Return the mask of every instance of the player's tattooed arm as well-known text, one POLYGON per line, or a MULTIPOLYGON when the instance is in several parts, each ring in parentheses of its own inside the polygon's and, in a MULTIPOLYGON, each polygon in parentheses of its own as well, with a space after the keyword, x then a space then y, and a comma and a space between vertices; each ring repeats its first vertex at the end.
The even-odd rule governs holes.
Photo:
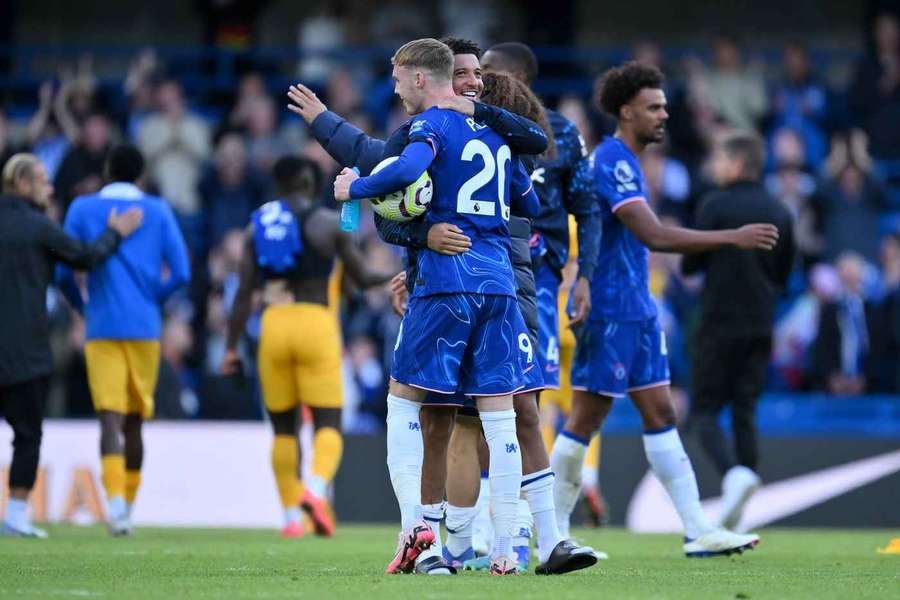
POLYGON ((428 235, 430 226, 421 219, 405 222, 392 221, 384 218, 376 213, 374 217, 376 229, 382 240, 389 244, 405 247, 424 249, 428 247, 428 235))
POLYGON ((224 375, 234 375, 240 372, 241 367, 240 358, 237 351, 238 342, 244 330, 252 309, 252 293, 257 274, 256 267, 255 251, 253 241, 253 229, 252 225, 246 230, 244 248, 239 268, 239 286, 232 307, 228 322, 226 340, 226 350, 219 371, 224 375))

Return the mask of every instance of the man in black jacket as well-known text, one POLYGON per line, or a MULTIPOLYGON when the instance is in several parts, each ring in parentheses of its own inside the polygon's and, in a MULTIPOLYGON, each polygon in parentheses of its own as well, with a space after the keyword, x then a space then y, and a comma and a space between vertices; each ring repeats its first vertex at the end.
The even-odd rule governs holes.
POLYGON ((691 422, 698 429, 703 448, 723 475, 723 502, 720 520, 723 527, 733 529, 738 525, 743 507, 761 482, 756 472, 757 446, 755 419, 756 401, 763 388, 770 355, 775 303, 789 276, 794 259, 793 223, 791 216, 782 203, 768 194, 760 183, 764 161, 763 140, 753 132, 733 132, 719 141, 713 155, 714 176, 721 189, 709 194, 699 205, 696 224, 698 229, 718 229, 737 228, 750 223, 769 222, 778 226, 779 241, 772 253, 729 248, 685 257, 682 267, 684 273, 706 272, 706 281, 702 299, 702 313, 695 344, 691 422), (716 419, 727 403, 731 405, 735 453, 729 448, 716 419))
POLYGON ((53 277, 55 261, 59 261, 78 269, 89 269, 115 252, 120 241, 129 235, 140 225, 143 215, 141 209, 133 209, 121 214, 111 213, 108 220, 108 229, 88 246, 68 236, 60 226, 44 215, 53 191, 44 166, 33 154, 16 154, 8 160, 2 171, 3 194, 0 198, 0 314, 4 326, 0 330, 0 410, 14 431, 13 456, 9 477, 9 497, 4 524, 0 530, 3 534, 27 537, 46 537, 46 533, 32 526, 27 515, 27 499, 35 480, 39 459, 43 411, 52 365, 46 304, 47 288, 53 277))

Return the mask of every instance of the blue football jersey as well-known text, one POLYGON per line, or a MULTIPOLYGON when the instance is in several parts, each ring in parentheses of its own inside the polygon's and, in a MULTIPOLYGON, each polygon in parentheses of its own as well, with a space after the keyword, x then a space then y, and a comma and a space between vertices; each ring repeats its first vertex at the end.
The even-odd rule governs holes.
POLYGON ((638 159, 622 141, 614 137, 606 137, 592 154, 594 180, 601 210, 602 232, 597 268, 592 279, 592 305, 591 318, 618 321, 640 321, 656 316, 656 306, 649 292, 649 251, 614 214, 619 208, 631 202, 647 202, 647 189, 638 159))
POLYGON ((457 225, 473 242, 468 252, 455 256, 446 256, 430 250, 423 250, 418 256, 419 267, 414 290, 415 296, 463 292, 515 296, 516 288, 509 255, 510 247, 508 223, 511 197, 516 200, 531 189, 530 177, 515 158, 501 136, 489 128, 460 113, 449 110, 431 108, 415 117, 409 131, 409 142, 428 142, 436 155, 429 169, 434 186, 434 194, 426 218, 427 223, 451 223, 457 225))

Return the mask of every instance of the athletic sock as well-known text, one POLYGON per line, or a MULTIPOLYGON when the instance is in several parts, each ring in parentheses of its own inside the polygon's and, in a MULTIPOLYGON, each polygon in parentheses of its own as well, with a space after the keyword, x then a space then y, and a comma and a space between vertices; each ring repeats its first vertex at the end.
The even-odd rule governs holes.
POLYGON ((422 505, 422 517, 432 530, 434 534, 435 540, 431 547, 422 553, 419 560, 433 556, 442 556, 442 548, 443 550, 441 531, 441 522, 443 521, 445 512, 445 502, 422 505))
POLYGON ((401 516, 401 527, 405 530, 413 526, 421 515, 421 472, 423 457, 423 443, 419 418, 420 404, 389 394, 387 398, 387 463, 394 492, 398 502, 401 516))
POLYGON ((645 452, 651 468, 668 493, 682 521, 687 539, 693 539, 714 529, 703 512, 700 502, 696 478, 689 458, 685 452, 678 431, 671 426, 659 430, 645 431, 643 437, 645 452))
POLYGON ((299 457, 298 440, 294 435, 276 434, 273 440, 271 455, 271 463, 282 505, 285 509, 298 506, 300 497, 299 466, 299 457))
POLYGON ((571 514, 580 495, 582 467, 589 444, 589 440, 576 435, 564 430, 559 434, 553 448, 550 459, 550 468, 555 473, 554 492, 554 500, 557 525, 560 535, 564 538, 569 538, 569 522, 571 514))
POLYGON ((126 469, 125 474, 125 489, 124 496, 129 508, 129 512, 131 507, 134 503, 137 495, 138 490, 141 484, 141 470, 126 469))
POLYGON ((8 498, 6 509, 5 522, 18 531, 23 531, 27 528, 29 523, 27 511, 27 500, 8 498))
POLYGON ((548 468, 523 476, 522 492, 528 503, 537 533, 537 545, 540 562, 545 562, 556 545, 564 539, 558 528, 554 503, 554 473, 548 468))
POLYGON ((483 553, 490 553, 493 542, 493 525, 490 512, 490 488, 489 475, 487 471, 483 471, 481 474, 479 495, 476 504, 476 514, 473 526, 473 538, 472 545, 476 552, 483 553))
POLYGON ((515 529, 515 534, 512 539, 511 544, 514 549, 522 547, 530 548, 530 540, 532 536, 532 529, 534 524, 528 502, 520 498, 517 503, 516 518, 514 527, 515 529))
POLYGON ((454 556, 459 556, 472 547, 473 525, 477 512, 477 507, 459 507, 451 504, 447 504, 446 509, 445 526, 448 534, 446 544, 447 551, 454 556))
POLYGON ((480 417, 490 454, 489 467, 490 495, 490 504, 494 530, 494 556, 513 556, 511 549, 511 541, 516 532, 515 523, 522 473, 522 464, 516 434, 515 411, 511 409, 503 411, 481 412, 480 417))
POLYGON ((600 443, 601 439, 600 434, 592 437, 586 452, 582 470, 582 487, 586 489, 596 489, 598 485, 600 457, 601 448, 600 443))
POLYGON ((123 454, 108 454, 101 457, 102 481, 106 494, 111 519, 115 520, 123 517, 126 511, 125 492, 126 484, 125 461, 123 454))
POLYGON ((285 526, 289 525, 293 523, 302 524, 302 514, 299 507, 295 506, 284 508, 284 524, 285 526))
POLYGON ((343 448, 343 439, 341 434, 337 429, 330 427, 324 427, 316 431, 313 440, 313 454, 311 474, 307 479, 307 487, 312 494, 319 498, 325 498, 327 491, 327 487, 333 479, 340 464, 343 448))

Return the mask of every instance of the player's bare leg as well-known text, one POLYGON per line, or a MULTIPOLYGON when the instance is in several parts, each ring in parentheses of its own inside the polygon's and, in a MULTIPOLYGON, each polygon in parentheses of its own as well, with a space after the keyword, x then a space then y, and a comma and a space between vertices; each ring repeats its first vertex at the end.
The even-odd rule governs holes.
POLYGON ((671 401, 668 383, 658 386, 632 391, 631 396, 641 416, 644 430, 643 438, 645 451, 651 468, 668 493, 682 521, 685 532, 684 553, 690 557, 701 557, 730 554, 752 548, 760 541, 757 535, 739 535, 714 527, 707 518, 701 507, 695 474, 689 458, 685 452, 675 424, 675 411, 671 401))
POLYGON ((134 504, 141 481, 141 471, 144 453, 142 430, 143 419, 141 414, 133 413, 125 416, 123 427, 125 466, 125 485, 126 517, 129 530, 132 528, 131 519, 134 504))
POLYGON ((448 535, 444 551, 444 559, 451 565, 460 569, 464 562, 475 558, 473 547, 473 527, 478 510, 476 506, 479 494, 480 482, 480 469, 477 448, 483 440, 480 422, 477 417, 458 415, 451 435, 447 459, 447 473, 446 490, 447 494, 446 527, 448 535))
POLYGON ((423 518, 434 532, 434 543, 420 555, 416 567, 418 573, 433 575, 452 574, 456 570, 445 562, 440 529, 446 506, 444 500, 448 472, 447 467, 448 449, 456 417, 456 407, 423 405, 419 415, 423 441, 423 458, 421 472, 421 501, 423 518))

